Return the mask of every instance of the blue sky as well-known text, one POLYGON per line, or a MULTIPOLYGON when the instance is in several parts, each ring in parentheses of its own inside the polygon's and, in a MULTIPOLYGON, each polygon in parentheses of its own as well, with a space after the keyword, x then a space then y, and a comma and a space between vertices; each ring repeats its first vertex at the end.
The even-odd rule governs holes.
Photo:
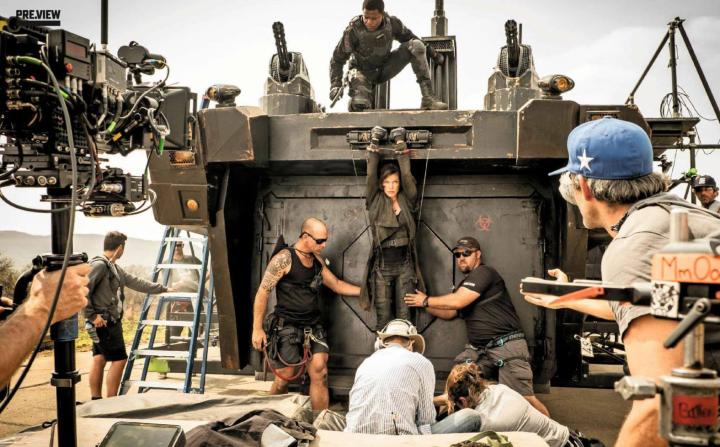
MULTIPOLYGON (((711 86, 720 101, 720 0, 555 1, 549 2, 518 0, 511 2, 493 2, 477 0, 445 0, 450 33, 458 38, 458 108, 480 110, 499 47, 504 44, 504 23, 509 17, 523 23, 523 42, 532 45, 538 74, 564 73, 575 79, 576 87, 564 97, 582 104, 622 104, 667 30, 667 23, 677 16, 687 19, 685 26, 711 86)), ((256 105, 263 92, 269 58, 275 52, 271 24, 278 20, 284 23, 290 51, 300 51, 304 55, 318 100, 327 105, 328 65, 333 48, 350 19, 360 13, 361 1, 331 0, 202 1, 164 1, 110 0, 109 38, 111 51, 133 40, 166 57, 173 70, 169 81, 189 86, 198 94, 214 83, 231 83, 243 89, 237 104, 256 105)), ((74 0, 50 1, 28 0, 3 0, 0 15, 11 16, 18 9, 61 9, 62 27, 99 43, 100 1, 74 0)), ((117 228, 134 237, 159 240, 163 228, 154 221, 150 212, 140 216, 118 219, 91 219, 78 215, 76 232, 100 234, 117 228)), ((665 49, 635 98, 644 116, 658 116, 660 100, 671 89, 665 49)), ((429 35, 434 0, 386 0, 386 11, 397 16, 419 36, 429 35)), ((713 112, 679 36, 678 80, 703 116, 714 118, 713 112)), ((0 202, 0 230, 17 230, 37 234, 49 234, 49 217, 19 212, 0 202)), ((391 107, 418 107, 419 92, 409 67, 393 81, 391 107)), ((708 154, 698 153, 699 169, 720 178, 720 151, 708 154)), ((720 139, 719 123, 703 121, 698 128, 703 143, 717 143, 720 139)), ((126 158, 112 157, 113 164, 139 173, 142 169, 144 153, 138 152, 126 158)), ((7 195, 26 204, 36 205, 39 192, 8 190, 7 195)), ((674 176, 688 167, 688 153, 677 153, 674 176)), ((334 110, 345 110, 343 102, 334 110)))

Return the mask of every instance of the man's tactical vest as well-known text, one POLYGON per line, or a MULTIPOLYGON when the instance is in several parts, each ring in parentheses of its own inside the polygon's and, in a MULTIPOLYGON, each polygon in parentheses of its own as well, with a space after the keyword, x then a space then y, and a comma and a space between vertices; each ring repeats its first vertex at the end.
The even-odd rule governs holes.
POLYGON ((374 31, 368 31, 363 22, 363 16, 358 16, 350 22, 351 31, 356 37, 359 42, 357 48, 352 49, 356 65, 361 71, 377 69, 383 66, 389 57, 392 48, 393 38, 393 30, 391 21, 389 15, 384 15, 382 24, 374 31))

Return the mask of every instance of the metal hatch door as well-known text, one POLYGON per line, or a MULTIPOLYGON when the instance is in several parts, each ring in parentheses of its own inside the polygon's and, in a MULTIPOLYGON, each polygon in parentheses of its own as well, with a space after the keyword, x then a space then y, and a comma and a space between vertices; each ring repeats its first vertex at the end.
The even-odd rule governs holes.
MULTIPOLYGON (((455 176, 429 178, 425 192, 418 235, 418 247, 421 267, 430 295, 448 294, 461 273, 456 271, 450 250, 455 240, 464 235, 474 235, 481 243, 484 262, 496 268, 504 278, 520 318, 531 348, 545 340, 534 340, 540 326, 544 330, 544 312, 524 301, 519 293, 519 280, 526 276, 542 276, 544 243, 539 215, 543 198, 531 181, 519 176, 455 176)), ((257 288, 275 240, 281 231, 288 245, 297 240, 302 222, 309 217, 317 217, 326 222, 329 230, 329 239, 324 254, 332 271, 339 277, 356 284, 361 282, 371 245, 364 199, 364 178, 339 176, 271 178, 261 194, 267 221, 264 226, 261 259, 262 270, 255 272, 253 290, 257 288)), ((331 384, 338 375, 350 376, 345 385, 351 385, 354 371, 365 358, 373 352, 375 317, 375 310, 363 311, 353 297, 338 297, 327 289, 322 302, 331 350, 329 365, 331 369, 331 384)), ((427 339, 426 356, 432 360, 439 378, 444 378, 452 366, 452 360, 462 349, 466 341, 464 323, 460 320, 440 321, 421 311, 417 319, 418 328, 427 339)), ((267 309, 274 308, 274 295, 267 309)), ((554 337, 554 330, 547 335, 554 337)))

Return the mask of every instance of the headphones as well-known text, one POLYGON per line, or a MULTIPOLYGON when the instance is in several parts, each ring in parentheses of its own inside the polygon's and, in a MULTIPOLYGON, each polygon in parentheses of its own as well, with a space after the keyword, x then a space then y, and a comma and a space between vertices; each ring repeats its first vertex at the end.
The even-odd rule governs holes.
MULTIPOLYGON (((417 330, 413 323, 408 320, 404 319, 393 319, 384 326, 380 333, 387 333, 388 329, 391 324, 402 323, 406 325, 407 329, 407 335, 417 335, 417 330)), ((374 350, 377 351, 387 346, 382 339, 379 334, 376 338, 374 345, 374 350)), ((408 339, 410 343, 414 343, 415 340, 408 339)), ((399 334, 397 336, 404 336, 399 334)))

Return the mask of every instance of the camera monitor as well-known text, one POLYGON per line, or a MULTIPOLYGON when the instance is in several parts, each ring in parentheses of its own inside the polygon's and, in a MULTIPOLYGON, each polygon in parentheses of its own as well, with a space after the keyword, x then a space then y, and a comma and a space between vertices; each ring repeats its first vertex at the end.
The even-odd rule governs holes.
POLYGON ((182 428, 176 425, 159 424, 127 421, 123 421, 114 423, 98 447, 185 447, 185 437, 182 428))

